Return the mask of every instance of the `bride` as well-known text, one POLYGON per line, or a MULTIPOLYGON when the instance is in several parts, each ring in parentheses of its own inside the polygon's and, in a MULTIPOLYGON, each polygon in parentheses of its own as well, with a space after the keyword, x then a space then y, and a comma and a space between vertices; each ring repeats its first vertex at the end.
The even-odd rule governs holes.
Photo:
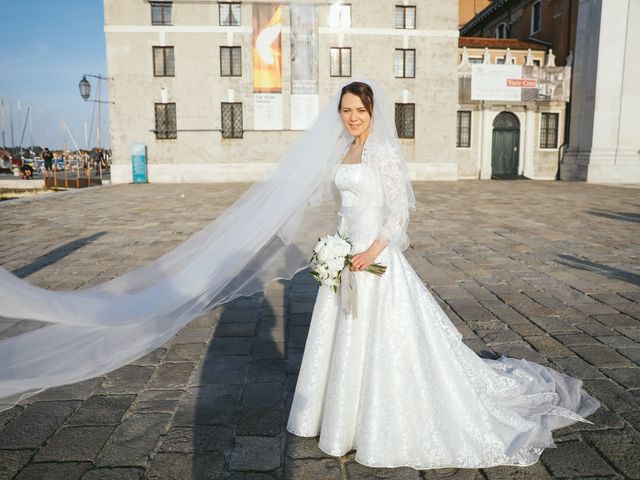
POLYGON ((583 419, 597 409, 600 403, 583 391, 581 381, 537 364, 503 356, 496 360, 480 358, 462 342, 460 335, 401 253, 408 245, 407 229, 410 211, 415 209, 415 199, 396 133, 391 102, 375 81, 363 79, 340 89, 296 143, 287 150, 262 181, 256 182, 225 212, 178 247, 145 266, 91 288, 66 292, 41 289, 0 268, 0 316, 45 322, 44 327, 0 341, 0 410, 10 408, 22 399, 50 387, 68 384, 104 374, 139 358, 168 341, 184 325, 213 307, 264 290, 273 279, 289 279, 306 268, 317 237, 336 230, 336 200, 340 201, 338 228, 351 238, 354 254, 351 269, 345 269, 342 289, 338 294, 323 286, 319 290, 287 427, 295 435, 319 437, 319 447, 336 457, 357 448, 356 460, 367 465, 388 467, 409 466, 420 469, 463 466, 528 465, 535 463, 544 448, 554 446, 551 431, 583 419), (363 270, 374 261, 388 266, 381 278, 363 270))
POLYGON ((341 89, 338 110, 345 128, 353 138, 333 177, 341 199, 338 230, 352 240, 350 275, 357 286, 353 291, 344 277, 338 295, 328 286, 319 287, 286 430, 298 436, 311 437, 319 435, 319 448, 330 455, 341 456, 356 448, 355 461, 373 467, 412 467, 419 470, 449 467, 479 468, 500 465, 530 465, 537 462, 544 448, 555 446, 550 431, 584 419, 599 407, 599 402, 582 390, 582 381, 526 360, 501 356, 498 360, 480 358, 464 344, 458 332, 402 254, 409 244, 406 233, 410 209, 415 209, 415 200, 393 125, 389 125, 386 95, 372 82, 352 82, 341 89), (388 266, 381 277, 364 271, 373 262, 388 266))

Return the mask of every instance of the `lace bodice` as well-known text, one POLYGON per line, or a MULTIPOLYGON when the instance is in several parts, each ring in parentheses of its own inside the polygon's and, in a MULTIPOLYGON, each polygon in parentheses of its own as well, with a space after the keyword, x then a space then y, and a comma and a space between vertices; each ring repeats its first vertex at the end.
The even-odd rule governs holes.
POLYGON ((351 206, 355 204, 362 175, 362 163, 355 163, 351 164, 341 164, 339 167, 335 177, 335 183, 340 193, 341 199, 341 206, 351 206))

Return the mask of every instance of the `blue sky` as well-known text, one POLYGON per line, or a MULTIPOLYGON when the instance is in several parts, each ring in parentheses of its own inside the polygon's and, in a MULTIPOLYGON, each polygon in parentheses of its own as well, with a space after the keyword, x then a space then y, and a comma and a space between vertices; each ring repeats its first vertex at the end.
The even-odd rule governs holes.
MULTIPOLYGON (((95 105, 93 133, 90 148, 96 145, 97 103, 83 101, 79 93, 78 84, 84 73, 107 75, 102 0, 0 0, 0 16, 3 24, 0 37, 0 97, 4 100, 5 142, 7 146, 11 145, 9 101, 13 104, 14 136, 17 146, 25 122, 27 106, 31 104, 34 144, 61 149, 63 142, 61 119, 65 120, 72 135, 80 148, 86 148, 85 125, 90 128, 93 110, 95 105), (18 100, 22 108, 18 112, 18 100)), ((101 107, 103 146, 109 146, 108 119, 108 104, 101 107)), ((92 86, 91 98, 97 99, 97 79, 88 78, 92 86)), ((30 134, 28 125, 22 145, 30 145, 30 134)), ((68 148, 75 148, 71 136, 67 135, 68 148)), ((102 97, 107 96, 106 88, 107 82, 103 80, 102 97)), ((2 125, 0 117, 0 145, 2 125)))

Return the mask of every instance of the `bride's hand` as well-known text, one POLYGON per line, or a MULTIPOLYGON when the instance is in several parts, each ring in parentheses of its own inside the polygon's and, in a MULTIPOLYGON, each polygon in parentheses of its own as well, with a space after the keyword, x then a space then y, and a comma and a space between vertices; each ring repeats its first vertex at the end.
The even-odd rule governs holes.
POLYGON ((350 268, 349 266, 350 271, 363 271, 367 269, 373 262, 376 258, 373 253, 368 250, 356 254, 351 257, 351 263, 350 268))

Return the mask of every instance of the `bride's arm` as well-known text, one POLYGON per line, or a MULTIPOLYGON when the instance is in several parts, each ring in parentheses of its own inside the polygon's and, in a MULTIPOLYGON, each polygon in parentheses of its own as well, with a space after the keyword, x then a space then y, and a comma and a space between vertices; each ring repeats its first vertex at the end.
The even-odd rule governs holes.
POLYGON ((377 236, 368 249, 353 256, 352 261, 355 270, 365 270, 391 242, 398 244, 402 243, 409 219, 409 204, 402 167, 402 159, 397 151, 390 144, 384 144, 379 153, 381 157, 378 162, 378 171, 383 189, 385 203, 389 212, 380 229, 377 236))

